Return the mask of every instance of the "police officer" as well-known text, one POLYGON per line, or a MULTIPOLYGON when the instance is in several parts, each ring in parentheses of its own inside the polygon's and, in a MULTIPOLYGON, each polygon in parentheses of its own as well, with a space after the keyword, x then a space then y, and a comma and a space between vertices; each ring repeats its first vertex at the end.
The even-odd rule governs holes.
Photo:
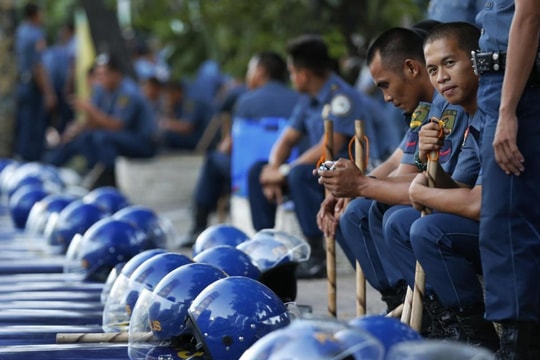
POLYGON ((540 103, 540 71, 539 67, 540 17, 540 3, 534 0, 491 0, 476 18, 482 28, 478 51, 473 56, 475 66, 480 76, 478 106, 485 123, 481 144, 481 156, 483 176, 486 180, 482 189, 482 203, 480 223, 480 246, 486 293, 486 319, 502 324, 501 345, 498 356, 502 359, 535 359, 539 357, 538 349, 540 330, 540 288, 537 283, 540 276, 540 221, 539 200, 540 167, 537 161, 540 149, 538 144, 540 103))
POLYGON ((307 95, 301 98, 290 119, 290 123, 272 149, 268 164, 256 163, 250 170, 248 184, 248 194, 251 210, 253 227, 257 230, 274 227, 276 206, 282 202, 285 187, 294 205, 294 209, 304 235, 312 247, 311 258, 299 267, 298 276, 302 278, 324 277, 326 268, 323 241, 323 233, 317 228, 316 215, 318 207, 324 197, 323 188, 318 186, 316 178, 310 173, 324 150, 325 139, 324 132, 324 125, 321 113, 324 105, 331 104, 329 117, 334 123, 334 154, 345 156, 348 141, 354 133, 354 120, 365 118, 362 95, 331 71, 332 67, 326 45, 322 39, 316 36, 304 35, 291 41, 287 47, 289 67, 292 82, 298 91, 307 95), (310 147, 289 165, 285 163, 293 147, 301 142, 304 135, 308 137, 310 147))
MULTIPOLYGON (((168 149, 176 149, 193 150, 197 145, 214 112, 213 105, 210 105, 189 95, 184 99, 184 95, 177 96, 170 94, 175 97, 174 102, 169 102, 159 120, 160 135, 161 145, 168 149)), ((178 89, 174 87, 170 89, 173 93, 178 94, 178 89)), ((170 96, 168 100, 173 100, 170 96)))
POLYGON ((73 82, 75 59, 75 40, 74 25, 71 21, 62 26, 57 43, 46 50, 43 56, 44 65, 50 77, 51 83, 57 98, 57 105, 54 113, 50 113, 50 118, 47 125, 52 127, 61 135, 68 124, 73 118, 73 111, 69 103, 68 98, 73 89, 73 82))
MULTIPOLYGON (((253 120, 259 120, 265 117, 289 118, 294 107, 298 100, 298 93, 287 86, 287 66, 285 60, 277 52, 266 51, 254 55, 249 62, 246 77, 247 92, 240 93, 232 110, 233 118, 241 118, 253 120)), ((194 201, 194 223, 188 240, 183 246, 193 245, 197 235, 206 228, 209 214, 216 208, 218 200, 224 189, 230 189, 231 175, 231 157, 232 145, 242 148, 243 144, 233 144, 230 129, 226 129, 225 135, 215 151, 210 152, 205 161, 196 186, 194 201)))
POLYGON ((120 155, 129 157, 142 158, 154 156, 156 149, 155 137, 156 133, 156 121, 148 105, 135 82, 131 79, 124 76, 119 62, 115 56, 101 53, 96 60, 97 67, 96 71, 101 74, 100 84, 93 91, 92 99, 88 101, 78 99, 74 101, 74 108, 85 113, 85 122, 77 125, 78 127, 69 134, 74 137, 61 146, 52 156, 51 163, 57 166, 62 165, 76 154, 82 154, 86 159, 88 168, 102 169, 91 188, 108 185, 116 186, 114 170, 116 157, 120 155))
POLYGON ((462 0, 458 1, 450 0, 432 0, 429 2, 428 13, 428 18, 442 22, 447 22, 464 21, 475 25, 475 18, 478 13, 483 7, 486 0, 462 0))
POLYGON ((42 62, 42 54, 46 47, 45 35, 42 29, 43 16, 40 8, 32 2, 24 6, 24 20, 17 29, 15 40, 15 49, 17 57, 18 72, 15 147, 15 155, 26 161, 40 161, 43 155, 45 142, 46 118, 46 111, 52 110, 56 103, 56 97, 42 62))
MULTIPOLYGON (((384 233, 386 242, 409 285, 414 287, 416 258, 421 264, 429 281, 424 299, 427 312, 441 328, 444 337, 486 347, 494 351, 498 349, 499 341, 492 323, 483 319, 484 306, 482 286, 477 276, 481 271, 478 237, 482 182, 479 154, 479 145, 482 122, 477 113, 476 92, 478 88, 478 80, 473 71, 469 53, 477 47, 480 31, 473 24, 462 22, 440 24, 432 30, 426 39, 424 47, 427 71, 434 86, 450 103, 463 106, 469 117, 467 135, 458 156, 458 161, 451 178, 439 165, 435 179, 437 188, 428 188, 428 176, 424 173, 418 174, 411 184, 409 194, 414 208, 393 208, 386 212, 384 218, 384 233), (419 210, 431 208, 433 213, 420 218, 419 210)), ((420 158, 425 158, 429 152, 440 150, 440 126, 436 123, 428 123, 420 131, 419 146, 420 158)))
MULTIPOLYGON (((402 28, 394 28, 386 31, 375 40, 368 51, 368 61, 373 78, 382 91, 387 102, 391 102, 409 116, 410 130, 406 133, 400 146, 387 161, 372 171, 369 176, 363 176, 351 161, 339 160, 334 171, 321 173, 320 181, 336 197, 358 197, 351 201, 339 219, 339 229, 336 234, 336 238, 353 266, 358 260, 369 283, 380 292, 387 305, 389 311, 402 303, 406 288, 402 273, 392 257, 388 256, 389 251, 383 241, 382 226, 383 215, 389 205, 409 204, 408 189, 410 182, 423 166, 415 156, 417 146, 419 126, 432 116, 447 118, 446 127, 450 134, 446 140, 441 155, 441 162, 450 172, 456 164, 457 150, 462 141, 467 124, 460 107, 450 105, 436 92, 429 79, 425 66, 423 51, 423 38, 414 30, 402 28)), ((321 205, 318 222, 325 231, 332 232, 337 219, 333 212, 337 204, 339 212, 342 205, 331 199, 321 205)))

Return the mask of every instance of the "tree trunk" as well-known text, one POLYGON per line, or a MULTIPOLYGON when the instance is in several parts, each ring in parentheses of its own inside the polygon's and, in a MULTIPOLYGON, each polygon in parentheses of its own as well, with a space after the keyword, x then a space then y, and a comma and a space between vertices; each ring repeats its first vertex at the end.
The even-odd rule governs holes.
POLYGON ((15 97, 16 77, 17 71, 14 50, 14 38, 16 25, 15 22, 15 10, 14 6, 15 0, 0 0, 0 157, 12 157, 13 153, 13 147, 15 120, 14 112, 15 106, 15 97))

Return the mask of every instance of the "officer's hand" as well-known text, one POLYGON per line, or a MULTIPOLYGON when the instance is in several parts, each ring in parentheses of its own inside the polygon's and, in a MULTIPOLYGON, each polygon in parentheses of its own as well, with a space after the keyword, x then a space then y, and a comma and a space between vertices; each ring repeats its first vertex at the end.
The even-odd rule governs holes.
POLYGON ((338 225, 340 217, 345 205, 345 199, 341 198, 338 199, 333 196, 330 193, 324 200, 321 204, 320 210, 317 215, 317 222, 319 229, 323 232, 325 236, 335 236, 335 231, 338 225))
POLYGON ((444 143, 444 139, 440 138, 440 125, 436 122, 429 122, 422 126, 419 132, 419 142, 418 140, 419 157, 421 162, 426 163, 427 161, 427 154, 432 151, 439 151, 444 143))
POLYGON ((263 193, 266 198, 271 202, 276 204, 277 205, 281 204, 283 202, 283 198, 282 189, 280 185, 273 184, 269 184, 267 185, 263 185, 263 193))
POLYGON ((47 91, 45 95, 45 106, 47 111, 52 111, 56 106, 57 102, 57 98, 54 92, 52 91, 47 91))
POLYGON ((496 162, 507 175, 513 174, 519 176, 524 170, 524 158, 517 146, 518 119, 515 113, 511 114, 505 114, 501 113, 499 117, 493 143, 496 162))
POLYGON ((260 176, 260 182, 262 185, 275 184, 282 184, 284 180, 284 176, 280 173, 279 169, 280 168, 270 164, 268 164, 264 166, 260 176))
POLYGON ((409 190, 409 198, 413 207, 419 211, 423 211, 426 207, 421 203, 419 202, 421 193, 425 191, 428 186, 428 178, 425 173, 419 173, 413 180, 410 185, 409 190))
POLYGON ((334 163, 333 170, 317 171, 319 177, 318 182, 324 185, 326 189, 338 198, 344 198, 360 196, 359 189, 369 178, 366 178, 354 163, 346 159, 340 159, 334 163))

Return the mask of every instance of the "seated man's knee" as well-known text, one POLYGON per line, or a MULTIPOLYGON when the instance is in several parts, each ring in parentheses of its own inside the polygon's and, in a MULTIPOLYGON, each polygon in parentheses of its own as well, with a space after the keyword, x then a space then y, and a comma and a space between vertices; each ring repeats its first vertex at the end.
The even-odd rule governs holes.
POLYGON ((259 182, 260 174, 261 174, 264 167, 268 163, 261 161, 255 163, 249 168, 248 175, 248 181, 251 183, 257 183, 259 182))

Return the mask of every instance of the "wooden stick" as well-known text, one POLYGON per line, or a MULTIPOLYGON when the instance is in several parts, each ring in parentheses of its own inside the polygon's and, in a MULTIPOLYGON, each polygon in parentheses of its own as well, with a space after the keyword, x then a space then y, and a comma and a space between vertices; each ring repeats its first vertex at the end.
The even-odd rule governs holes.
MULTIPOLYGON (((420 331, 421 327, 423 312, 423 299, 425 291, 425 273, 419 262, 416 262, 415 281, 412 305, 412 309, 410 322, 410 326, 415 330, 420 331)), ((435 187, 434 179, 436 178, 436 174, 438 167, 438 161, 433 159, 438 159, 438 152, 432 151, 428 159, 427 168, 429 187, 435 187)), ((430 213, 430 209, 425 209, 421 215, 422 217, 430 213)))
MULTIPOLYGON (((100 343, 104 342, 109 343, 127 343, 129 339, 128 332, 119 332, 115 333, 58 333, 56 336, 56 343, 60 344, 63 343, 100 343)), ((138 340, 142 342, 149 341, 153 338, 153 334, 150 332, 146 333, 143 333, 138 336, 138 340)))
POLYGON ((410 323, 411 312, 412 306, 413 290, 409 287, 407 287, 407 290, 405 298, 403 305, 403 308, 401 316, 401 321, 406 324, 410 323))
POLYGON ((398 318, 402 316, 404 308, 404 304, 400 304, 394 309, 385 315, 387 317, 398 318))
MULTIPOLYGON (((366 278, 358 260, 356 262, 356 311, 358 317, 366 314, 366 278)), ((364 173, 367 166, 365 162, 365 153, 364 128, 362 120, 355 120, 355 162, 358 168, 364 173)))
MULTIPOLYGON (((330 315, 337 318, 337 302, 336 279, 336 261, 335 238, 332 236, 326 236, 325 240, 326 244, 327 276, 328 304, 328 310, 330 315)), ((330 110, 330 105, 325 105, 323 108, 323 112, 325 140, 325 148, 323 149, 325 161, 333 160, 333 122, 327 118, 330 110)))

